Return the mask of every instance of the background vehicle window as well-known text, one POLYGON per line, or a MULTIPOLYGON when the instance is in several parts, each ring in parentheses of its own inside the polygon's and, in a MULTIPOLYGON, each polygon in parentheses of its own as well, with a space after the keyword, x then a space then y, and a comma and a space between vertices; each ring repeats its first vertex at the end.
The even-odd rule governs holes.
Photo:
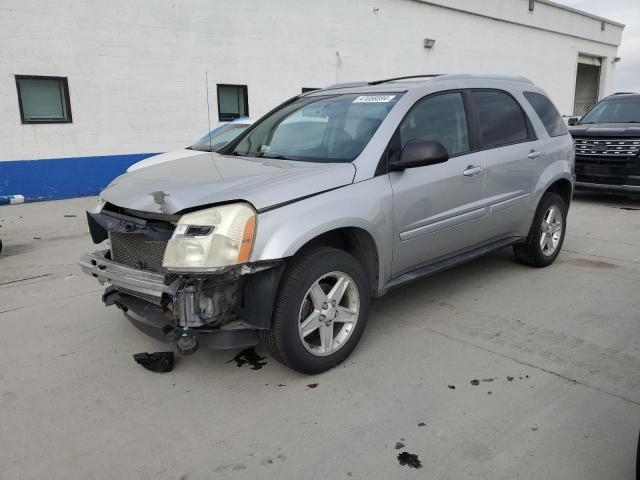
POLYGON ((402 148, 408 142, 415 139, 437 141, 443 144, 451 156, 463 153, 469 150, 469 140, 465 110, 461 93, 455 92, 428 97, 418 102, 403 121, 400 127, 400 136, 402 148))
POLYGON ((482 137, 483 148, 491 148, 504 145, 527 141, 529 137, 526 117, 518 103, 508 94, 498 91, 472 91, 471 94, 478 116, 479 127, 482 137))
POLYGON ((611 99, 602 101, 580 119, 579 124, 610 123, 640 123, 640 98, 621 98, 617 99, 611 99))
POLYGON ((524 92, 524 95, 539 117, 548 133, 552 137, 563 135, 569 133, 559 113, 551 101, 546 97, 544 95, 532 92, 524 92))

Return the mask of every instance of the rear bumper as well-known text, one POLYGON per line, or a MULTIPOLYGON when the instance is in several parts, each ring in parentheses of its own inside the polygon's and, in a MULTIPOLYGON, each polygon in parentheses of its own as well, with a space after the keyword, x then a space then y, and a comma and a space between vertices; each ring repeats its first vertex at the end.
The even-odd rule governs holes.
POLYGON ((129 321, 140 330, 159 340, 171 343, 186 335, 196 337, 199 345, 208 348, 234 348, 257 344, 257 329, 269 329, 277 286, 284 266, 283 261, 246 265, 224 269, 205 275, 167 275, 133 268, 111 260, 107 249, 82 256, 80 262, 81 270, 107 286, 102 299, 106 306, 114 305, 121 309, 129 321))

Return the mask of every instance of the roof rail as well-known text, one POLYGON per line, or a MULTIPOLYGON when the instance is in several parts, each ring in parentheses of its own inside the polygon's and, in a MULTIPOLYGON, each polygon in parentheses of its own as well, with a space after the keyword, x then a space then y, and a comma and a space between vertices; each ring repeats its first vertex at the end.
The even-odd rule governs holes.
POLYGON ((319 90, 335 89, 340 88, 344 88, 357 87, 369 85, 369 82, 363 81, 356 81, 354 82, 338 83, 316 90, 312 92, 306 92, 309 93, 313 93, 318 91, 319 90))
POLYGON ((440 76, 444 74, 421 74, 423 75, 418 75, 404 76, 384 79, 372 81, 368 82, 368 85, 376 85, 392 81, 401 80, 419 78, 430 78, 440 76))
POLYGON ((448 74, 442 76, 440 80, 470 79, 496 80, 507 81, 511 81, 524 83, 533 84, 533 82, 527 78, 522 76, 511 75, 497 74, 448 74))
POLYGON ((624 91, 620 92, 615 92, 610 95, 611 96, 620 95, 637 94, 637 92, 627 92, 624 91))

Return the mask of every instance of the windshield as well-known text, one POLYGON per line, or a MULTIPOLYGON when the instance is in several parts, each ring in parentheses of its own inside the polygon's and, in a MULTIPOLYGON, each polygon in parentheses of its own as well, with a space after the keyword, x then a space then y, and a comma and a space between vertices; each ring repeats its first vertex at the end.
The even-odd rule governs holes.
POLYGON ((640 98, 631 98, 623 99, 615 99, 605 100, 599 103, 580 120, 579 124, 604 123, 640 123, 640 98))
POLYGON ((377 94, 347 94, 301 98, 279 109, 263 119, 252 131, 245 135, 230 153, 237 155, 316 162, 350 162, 358 156, 370 140, 384 119, 403 93, 377 94))
POLYGON ((199 140, 193 145, 190 148, 194 150, 207 151, 216 151, 226 145, 250 126, 248 124, 232 123, 230 124, 226 124, 213 130, 199 140))

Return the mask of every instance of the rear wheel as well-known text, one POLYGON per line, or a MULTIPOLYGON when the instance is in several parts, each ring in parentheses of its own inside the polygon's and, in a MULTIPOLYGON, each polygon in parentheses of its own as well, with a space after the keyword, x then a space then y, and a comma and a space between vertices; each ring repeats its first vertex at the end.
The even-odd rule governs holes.
POLYGON ((566 227, 567 205, 561 196, 553 192, 547 192, 542 198, 535 213, 528 237, 524 243, 515 244, 513 248, 516 258, 523 263, 537 267, 545 267, 553 263, 561 250, 564 239, 566 227))
POLYGON ((353 256, 341 250, 327 247, 317 247, 309 250, 294 258, 284 274, 275 307, 270 331, 260 331, 261 339, 272 356, 291 368, 303 373, 318 373, 333 367, 345 359, 356 346, 364 330, 369 311, 370 299, 370 282, 363 268, 353 256))

